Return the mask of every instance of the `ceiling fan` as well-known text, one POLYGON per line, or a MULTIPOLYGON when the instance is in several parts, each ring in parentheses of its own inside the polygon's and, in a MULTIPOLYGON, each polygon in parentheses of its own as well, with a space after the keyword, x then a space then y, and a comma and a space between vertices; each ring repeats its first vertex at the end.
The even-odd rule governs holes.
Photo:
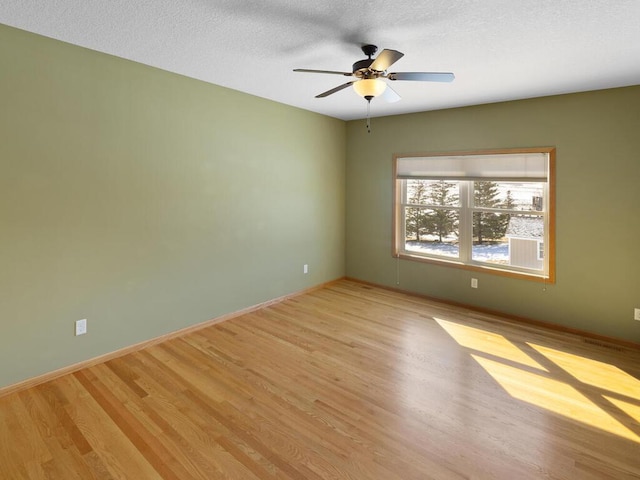
POLYGON ((342 90, 352 85, 355 91, 369 102, 374 98, 380 96, 388 102, 395 102, 401 98, 383 79, 394 81, 399 80, 438 82, 452 82, 455 77, 453 73, 447 72, 407 72, 387 73, 387 69, 405 55, 397 50, 384 49, 375 59, 371 58, 377 52, 377 45, 365 45, 361 47, 363 52, 368 58, 355 62, 352 67, 352 72, 347 72, 307 69, 294 69, 294 72, 333 74, 356 78, 355 79, 317 95, 316 98, 323 98, 342 90))

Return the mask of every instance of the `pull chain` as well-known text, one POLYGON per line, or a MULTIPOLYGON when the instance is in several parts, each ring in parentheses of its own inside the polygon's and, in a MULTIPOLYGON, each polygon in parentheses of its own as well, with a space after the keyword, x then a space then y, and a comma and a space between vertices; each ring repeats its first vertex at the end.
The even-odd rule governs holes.
POLYGON ((367 99, 367 119, 366 123, 367 131, 370 135, 371 132, 370 123, 370 110, 371 100, 369 99, 367 99))

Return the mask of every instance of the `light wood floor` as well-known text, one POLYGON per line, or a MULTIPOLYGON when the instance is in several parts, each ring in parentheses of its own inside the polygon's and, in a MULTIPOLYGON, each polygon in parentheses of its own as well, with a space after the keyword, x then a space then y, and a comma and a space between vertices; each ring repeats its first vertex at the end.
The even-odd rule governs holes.
POLYGON ((597 344, 551 331, 547 331, 343 280, 324 288, 0 399, 0 479, 249 479, 373 479, 388 480, 509 479, 623 480, 640 478, 640 351, 597 344))

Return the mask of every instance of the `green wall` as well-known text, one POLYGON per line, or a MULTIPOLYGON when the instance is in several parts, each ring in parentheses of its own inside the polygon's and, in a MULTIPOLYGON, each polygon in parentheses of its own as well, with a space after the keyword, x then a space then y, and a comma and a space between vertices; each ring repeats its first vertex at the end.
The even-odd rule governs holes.
POLYGON ((340 277, 345 275, 345 122, 300 110, 0 25, 0 387, 340 277), (88 318, 88 335, 73 337, 74 320, 88 318), (304 263, 309 264, 309 275, 302 274, 304 263))
POLYGON ((366 133, 364 121, 349 122, 347 128, 347 275, 361 280, 625 340, 640 344, 640 322, 633 320, 633 309, 640 306, 640 87, 626 88, 373 119, 371 135, 366 133), (392 154, 397 153, 429 152, 537 146, 557 147, 556 284, 547 286, 534 282, 403 260, 397 261, 391 257, 392 205, 392 154), (470 289, 471 276, 479 279, 479 289, 470 289))

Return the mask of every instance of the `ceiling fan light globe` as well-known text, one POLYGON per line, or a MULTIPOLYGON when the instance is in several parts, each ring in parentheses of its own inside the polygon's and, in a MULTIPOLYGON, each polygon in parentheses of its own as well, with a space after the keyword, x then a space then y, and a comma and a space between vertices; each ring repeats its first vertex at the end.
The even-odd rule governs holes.
POLYGON ((365 98, 368 97, 375 97, 381 95, 385 90, 387 86, 386 82, 378 79, 362 79, 353 83, 353 87, 357 94, 365 98))

